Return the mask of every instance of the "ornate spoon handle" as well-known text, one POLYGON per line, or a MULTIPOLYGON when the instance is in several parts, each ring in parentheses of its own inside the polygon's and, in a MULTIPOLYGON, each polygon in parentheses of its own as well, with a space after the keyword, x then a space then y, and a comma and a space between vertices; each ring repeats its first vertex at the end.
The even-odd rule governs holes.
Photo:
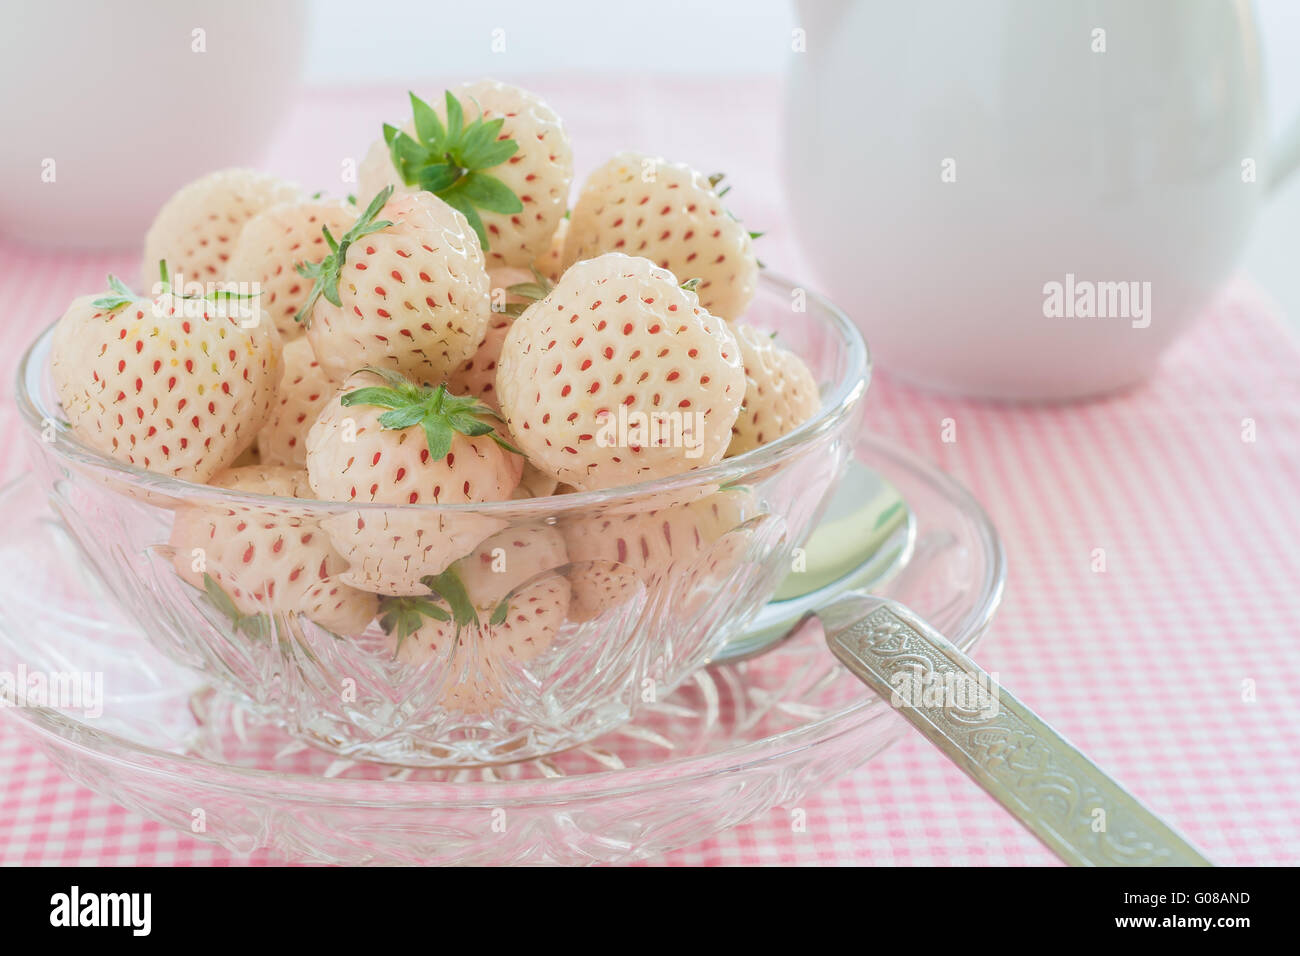
POLYGON ((901 604, 877 598, 852 594, 821 613, 829 648, 848 669, 895 708, 1059 857, 1073 865, 1211 866, 1196 849, 1099 768, 932 627, 901 604))

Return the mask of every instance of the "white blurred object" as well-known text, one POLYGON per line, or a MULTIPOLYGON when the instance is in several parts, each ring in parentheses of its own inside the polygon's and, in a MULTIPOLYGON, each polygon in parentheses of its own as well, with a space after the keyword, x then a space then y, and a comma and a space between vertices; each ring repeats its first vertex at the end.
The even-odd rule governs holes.
POLYGON ((4 117, 5 148, 0 156, 0 235, 25 244, 88 248, 137 246, 156 211, 176 188, 216 168, 259 163, 299 79, 305 31, 301 2, 150 0, 108 4, 91 0, 44 0, 9 11, 7 30, 0 34, 0 116, 4 117))
POLYGON ((474 3, 432 3, 427 0, 367 0, 361 17, 355 0, 313 0, 305 78, 309 84, 406 83, 435 76, 441 79, 471 80, 484 76, 592 72, 708 75, 778 71, 782 68, 793 19, 787 0, 662 0, 638 9, 633 20, 613 13, 617 6, 605 0, 565 0, 543 4, 533 0, 496 0, 474 3))
POLYGON ((1098 0, 1089 4, 1045 4, 1037 0, 858 0, 810 0, 798 6, 807 52, 793 54, 788 107, 788 179, 793 219, 827 292, 861 324, 883 370, 940 390, 1011 400, 1057 400, 1101 394, 1139 383, 1155 371, 1159 357, 1195 318, 1233 268, 1268 189, 1300 159, 1294 127, 1279 148, 1269 143, 1256 32, 1249 4, 1235 0, 1098 0), (1118 316, 1048 316, 1048 283, 1078 290, 1090 283, 1118 316), (1118 285, 1145 298, 1124 308, 1118 285))

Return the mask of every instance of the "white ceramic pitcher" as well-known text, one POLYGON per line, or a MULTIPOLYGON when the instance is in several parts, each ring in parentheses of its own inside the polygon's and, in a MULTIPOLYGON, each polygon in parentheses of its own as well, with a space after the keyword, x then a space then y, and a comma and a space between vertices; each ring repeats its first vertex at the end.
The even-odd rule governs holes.
POLYGON ((1296 127, 1277 153, 1267 143, 1257 38, 1250 5, 1242 0, 1094 0, 1085 4, 1030 0, 806 0, 800 3, 788 91, 788 193, 796 228, 825 291, 858 319, 884 371, 938 389, 991 398, 1052 401, 1101 394, 1139 383, 1155 370, 1159 357, 1205 306, 1232 269, 1265 193, 1296 163, 1296 127))
POLYGON ((133 0, 127 4, 94 0, 42 0, 38 3, 5 5, 5 24, 0 30, 0 108, 5 140, 0 155, 0 237, 20 244, 78 248, 126 248, 138 245, 154 214, 171 193, 190 180, 225 166, 258 164, 295 93, 305 46, 305 9, 301 0, 224 0, 133 0))

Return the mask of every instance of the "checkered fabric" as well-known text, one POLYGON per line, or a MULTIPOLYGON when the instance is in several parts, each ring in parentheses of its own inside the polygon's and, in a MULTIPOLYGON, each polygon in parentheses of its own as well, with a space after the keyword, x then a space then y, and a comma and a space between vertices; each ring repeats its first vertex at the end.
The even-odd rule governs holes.
MULTIPOLYGON (((1237 281, 1173 352, 1151 384, 1122 396, 1083 405, 1044 408, 983 405, 919 392, 879 376, 871 390, 865 426, 923 454, 967 483, 988 509, 1005 540, 1010 570, 1003 609, 977 657, 1012 690, 1221 864, 1297 864, 1300 857, 1300 608, 1300 348, 1259 293, 1237 281), (1243 441, 1243 419, 1255 420, 1255 441, 1243 441), (943 441, 943 420, 956 423, 956 441, 943 441), (1105 572, 1093 570, 1097 548, 1105 549, 1105 572)), ((914 734, 854 773, 805 798, 806 831, 795 832, 789 806, 662 858, 669 864, 1040 864, 1053 859, 980 789, 914 734)), ((707 170, 725 169, 736 188, 728 200, 753 228, 765 230, 761 256, 788 276, 810 274, 783 224, 780 171, 779 82, 767 77, 738 81, 548 79, 532 84, 566 117, 583 173, 621 147, 654 150, 707 170)), ((153 823, 67 781, 5 720, 0 720, 0 862, 11 864, 241 864, 266 862, 265 853, 243 858, 153 823)), ((20 470, 9 383, 19 349, 76 294, 100 288, 106 271, 136 275, 134 255, 61 255, 9 243, 0 245, 0 369, 6 382, 0 422, 4 473, 20 470)), ((307 93, 287 118, 266 167, 340 195, 343 160, 360 158, 383 119, 401 118, 404 91, 307 93)))

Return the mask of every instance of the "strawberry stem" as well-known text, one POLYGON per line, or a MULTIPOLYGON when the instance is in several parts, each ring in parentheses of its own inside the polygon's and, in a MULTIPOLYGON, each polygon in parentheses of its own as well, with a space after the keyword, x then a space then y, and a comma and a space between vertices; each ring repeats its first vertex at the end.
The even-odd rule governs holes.
MULTIPOLYGON (((505 291, 512 296, 525 299, 532 303, 545 298, 553 290, 553 285, 534 265, 531 270, 535 281, 514 284, 506 287, 505 291)), ((511 303, 502 311, 516 318, 524 312, 529 306, 522 303, 511 303)))
POLYGON ((393 225, 392 221, 376 219, 393 193, 393 187, 389 186, 379 192, 353 225, 340 239, 335 240, 327 225, 322 227, 322 233, 331 251, 323 260, 317 263, 301 263, 295 269, 300 275, 313 280, 313 285, 305 302, 295 315, 295 322, 305 322, 317 300, 323 295, 332 305, 341 306, 341 301, 338 288, 342 268, 345 264, 347 252, 351 244, 370 234, 380 231, 393 225))
POLYGON ((386 124, 382 130, 395 168, 405 183, 433 193, 463 214, 478 237, 483 250, 490 247, 480 211, 511 215, 522 211, 522 203, 514 192, 499 179, 485 172, 504 163, 519 150, 518 143, 500 134, 505 118, 485 120, 480 107, 478 118, 466 124, 462 105, 450 91, 445 91, 445 125, 434 109, 412 92, 410 96, 415 136, 386 124))
POLYGON ((379 608, 379 624, 386 634, 397 636, 396 650, 400 650, 402 642, 422 626, 426 617, 445 622, 451 619, 447 611, 425 598, 413 597, 389 597, 381 600, 379 608))
POLYGON ((109 312, 114 312, 128 305, 138 301, 138 297, 115 275, 109 273, 107 280, 111 293, 96 299, 92 303, 96 308, 105 310, 109 312))
MULTIPOLYGON (((478 612, 454 565, 437 575, 425 576, 420 582, 430 589, 429 596, 388 597, 381 600, 379 624, 386 634, 396 635, 399 650, 403 641, 423 625, 425 618, 454 623, 457 636, 464 628, 477 626, 479 622, 478 612)), ((504 612, 499 609, 505 606, 503 601, 493 613, 494 623, 498 613, 504 619, 504 612)))
POLYGON ((236 633, 242 633, 255 640, 268 640, 271 634, 271 620, 265 613, 245 614, 240 611, 226 592, 210 574, 204 573, 203 578, 205 591, 211 603, 225 616, 231 620, 236 633))
POLYGON ((432 461, 440 461, 446 457, 457 434, 472 437, 488 435, 500 446, 511 453, 523 455, 520 450, 501 437, 495 426, 501 419, 491 408, 475 398, 452 395, 443 384, 438 386, 417 385, 392 370, 369 367, 362 370, 379 376, 387 383, 382 386, 368 386, 352 391, 341 397, 340 401, 343 406, 366 405, 388 409, 377 418, 381 427, 390 431, 419 426, 424 432, 432 461))

